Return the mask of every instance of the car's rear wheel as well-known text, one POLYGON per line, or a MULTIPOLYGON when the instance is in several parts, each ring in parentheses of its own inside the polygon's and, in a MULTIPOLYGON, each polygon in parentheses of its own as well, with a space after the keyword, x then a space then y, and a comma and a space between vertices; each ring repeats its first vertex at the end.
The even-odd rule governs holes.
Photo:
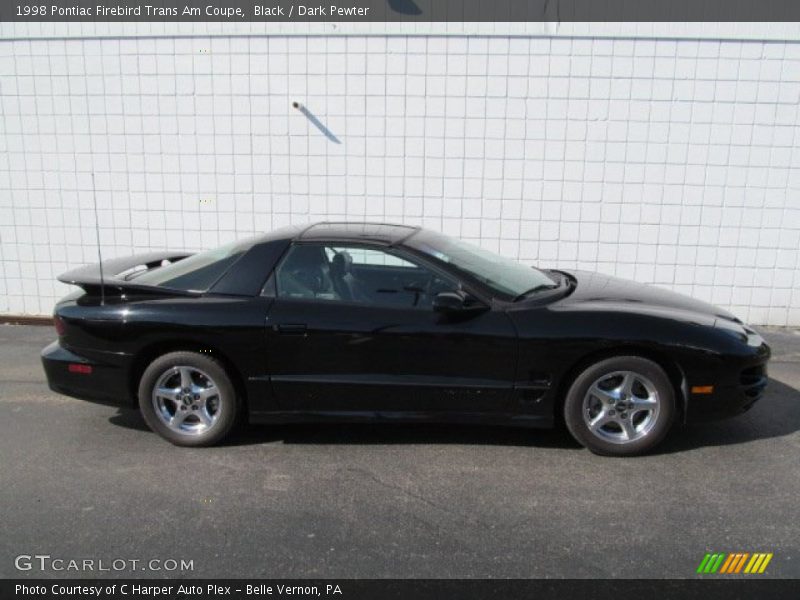
POLYGON ((564 414, 567 427, 575 439, 595 453, 604 455, 625 456, 641 454, 650 450, 664 438, 673 422, 675 411, 675 394, 672 384, 663 369, 653 361, 637 356, 618 356, 599 361, 585 369, 575 380, 568 391, 564 407, 564 414))
POLYGON ((185 446, 207 446, 217 443, 229 433, 236 420, 238 405, 235 389, 223 366, 213 358, 196 353, 183 351, 166 354, 153 361, 144 372, 140 381, 138 397, 142 415, 151 429, 174 444, 185 446))

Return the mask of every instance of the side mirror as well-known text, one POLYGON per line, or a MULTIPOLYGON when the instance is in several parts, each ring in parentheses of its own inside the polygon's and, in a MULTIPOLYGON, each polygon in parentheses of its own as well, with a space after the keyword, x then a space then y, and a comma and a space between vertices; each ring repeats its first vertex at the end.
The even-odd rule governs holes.
POLYGON ((457 292, 451 292, 445 291, 437 294, 433 299, 432 303, 433 311, 439 313, 449 313, 461 311, 465 310, 465 297, 457 292))

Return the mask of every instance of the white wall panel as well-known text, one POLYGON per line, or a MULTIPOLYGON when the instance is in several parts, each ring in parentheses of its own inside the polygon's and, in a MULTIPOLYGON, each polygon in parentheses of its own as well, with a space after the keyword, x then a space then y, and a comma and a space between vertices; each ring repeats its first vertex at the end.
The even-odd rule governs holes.
POLYGON ((91 173, 95 176, 101 244, 105 258, 160 248, 200 249, 280 225, 328 219, 360 219, 423 224, 539 265, 597 270, 660 285, 714 302, 757 324, 800 325, 800 155, 797 151, 800 95, 800 44, 788 41, 612 37, 606 29, 592 38, 590 25, 561 24, 582 36, 424 35, 176 35, 89 37, 73 24, 71 34, 43 38, 4 23, 5 40, 0 41, 0 313, 48 314, 67 287, 55 282, 56 274, 96 258, 91 173), (324 131, 291 104, 299 101, 319 121, 324 131))

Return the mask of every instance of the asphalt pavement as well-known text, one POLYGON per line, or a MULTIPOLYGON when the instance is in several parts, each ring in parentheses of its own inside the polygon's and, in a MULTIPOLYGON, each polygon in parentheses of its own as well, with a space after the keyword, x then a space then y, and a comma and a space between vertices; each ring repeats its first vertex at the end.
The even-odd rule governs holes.
POLYGON ((751 412, 731 420, 676 429, 655 455, 632 459, 600 458, 577 446, 565 432, 467 426, 419 425, 314 425, 245 427, 225 446, 207 449, 177 449, 149 431, 138 413, 60 396, 47 389, 38 354, 55 337, 52 328, 4 325, 0 333, 0 577, 162 577, 435 577, 692 577, 705 552, 774 552, 764 577, 800 577, 800 333, 786 330, 763 330, 774 351, 767 395, 751 412), (191 567, 172 569, 172 561, 191 561, 191 567), (90 569, 81 568, 84 560, 94 561, 90 569))

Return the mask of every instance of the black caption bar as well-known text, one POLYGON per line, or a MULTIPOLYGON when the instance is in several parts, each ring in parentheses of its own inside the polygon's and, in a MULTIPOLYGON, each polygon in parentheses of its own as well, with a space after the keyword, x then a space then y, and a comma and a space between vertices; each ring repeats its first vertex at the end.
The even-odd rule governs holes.
POLYGON ((192 22, 211 21, 244 22, 532 22, 540 21, 577 22, 721 22, 800 21, 800 3, 796 0, 39 0, 4 0, 0 5, 0 21, 57 22, 97 21, 110 22, 140 21, 155 22, 192 22))
POLYGON ((59 600, 79 599, 116 600, 146 599, 245 600, 289 597, 306 600, 316 598, 351 600, 395 599, 436 600, 455 598, 461 600, 531 598, 538 600, 588 599, 599 600, 644 595, 667 599, 729 600, 736 599, 797 598, 800 591, 800 580, 732 579, 644 580, 165 580, 113 580, 107 579, 77 580, 0 580, 0 598, 59 600))

